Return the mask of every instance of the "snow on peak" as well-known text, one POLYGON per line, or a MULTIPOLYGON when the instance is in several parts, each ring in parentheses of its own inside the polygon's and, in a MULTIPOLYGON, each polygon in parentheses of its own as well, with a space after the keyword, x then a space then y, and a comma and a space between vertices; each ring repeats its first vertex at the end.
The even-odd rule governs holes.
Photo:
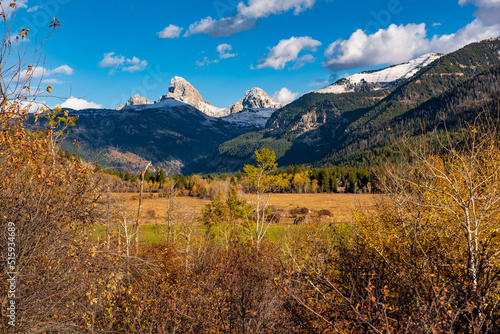
POLYGON ((442 54, 430 53, 417 58, 405 63, 388 67, 380 70, 361 72, 345 78, 341 79, 334 83, 322 89, 315 91, 317 93, 334 93, 336 94, 352 92, 363 90, 375 90, 393 87, 397 85, 402 80, 410 78, 416 74, 419 70, 435 61, 443 56, 442 54))
POLYGON ((136 94, 128 100, 128 101, 125 105, 121 104, 120 105, 116 110, 121 110, 124 108, 126 108, 132 106, 141 105, 145 105, 154 104, 154 102, 147 99, 148 98, 143 97, 138 94, 136 94))
POLYGON ((165 95, 160 98, 160 102, 164 100, 169 98, 173 98, 177 100, 188 104, 194 107, 204 113, 210 116, 217 117, 221 116, 220 114, 223 109, 211 105, 208 101, 204 101, 201 95, 188 81, 183 78, 178 76, 174 76, 171 81, 169 87, 169 92, 165 95))
MULTIPOLYGON (((217 117, 222 117, 239 112, 246 109, 273 109, 282 107, 284 105, 275 101, 261 88, 255 87, 247 91, 243 98, 231 106, 225 109, 212 106, 209 101, 204 101, 200 93, 186 80, 179 76, 174 76, 170 82, 168 93, 160 97, 159 101, 155 103, 147 99, 142 97, 138 94, 130 98, 126 105, 121 105, 117 110, 125 108, 137 107, 136 109, 150 109, 145 107, 151 105, 151 107, 161 107, 172 104, 172 99, 192 106, 208 116, 217 117)), ((262 115, 259 114, 260 122, 262 122, 262 115)), ((262 114, 267 116, 268 110, 262 114)), ((246 116, 255 116, 255 114, 250 114, 246 116)))
POLYGON ((254 127, 258 129, 263 129, 271 115, 277 110, 274 108, 261 108, 256 109, 246 109, 240 112, 229 115, 220 119, 234 126, 241 127, 254 127))
POLYGON ((258 87, 253 87, 253 88, 247 91, 245 95, 246 96, 264 95, 267 95, 265 91, 262 89, 258 87))
POLYGON ((178 76, 174 76, 171 81, 187 81, 182 77, 178 76))
POLYGON ((224 110, 224 114, 227 115, 238 113, 246 109, 274 109, 279 108, 283 106, 283 104, 277 102, 272 99, 265 91, 258 87, 254 87, 246 92, 245 96, 240 100, 234 104, 224 110))
POLYGON ((255 87, 250 90, 246 92, 242 102, 243 108, 278 108, 282 106, 282 104, 276 102, 270 97, 268 95, 265 91, 257 87, 255 87))

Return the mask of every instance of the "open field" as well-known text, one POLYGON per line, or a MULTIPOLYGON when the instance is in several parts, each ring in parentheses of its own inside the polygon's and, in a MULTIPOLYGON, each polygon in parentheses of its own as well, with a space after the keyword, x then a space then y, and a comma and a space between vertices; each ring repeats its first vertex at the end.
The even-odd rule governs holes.
MULTIPOLYGON (((271 194, 269 200, 269 205, 282 213, 283 219, 280 224, 292 224, 294 219, 290 213, 290 209, 298 207, 302 208, 305 207, 311 211, 310 216, 316 216, 319 210, 329 210, 331 213, 331 217, 324 217, 325 222, 346 223, 351 222, 351 215, 352 211, 355 207, 367 210, 372 209, 377 201, 382 199, 384 195, 362 194, 344 194, 322 193, 320 194, 271 194)), ((166 213, 166 199, 162 198, 156 198, 157 194, 146 194, 143 203, 143 224, 163 224, 166 213), (147 198, 151 196, 155 198, 147 198)), ((181 196, 176 199, 176 212, 184 215, 190 218, 195 218, 201 215, 201 209, 211 201, 194 197, 181 196)), ((127 210, 136 211, 138 207, 138 194, 128 194, 115 194, 122 200, 121 204, 127 210)), ((254 194, 243 194, 241 197, 251 204, 254 198, 254 194)))
MULTIPOLYGON (((276 241, 282 238, 286 229, 291 228, 301 228, 300 225, 293 225, 296 217, 307 216, 309 222, 344 225, 352 223, 352 213, 355 208, 369 211, 374 208, 375 204, 384 198, 384 195, 362 194, 336 194, 332 193, 310 194, 278 194, 270 194, 269 201, 269 206, 282 215, 280 221, 271 225, 268 232, 271 239, 276 241), (297 213, 293 214, 289 211, 295 208, 307 208, 306 213, 297 213), (327 210, 331 212, 329 216, 319 215, 319 210, 327 210)), ((167 198, 158 198, 158 194, 146 193, 143 200, 143 208, 140 237, 141 242, 156 243, 166 239, 168 229, 167 225, 167 198)), ((175 225, 179 222, 195 222, 202 215, 202 210, 211 200, 196 197, 181 196, 175 199, 175 208, 171 223, 175 225)), ((136 217, 138 206, 138 193, 117 193, 113 194, 119 205, 119 210, 127 212, 132 217, 136 217)), ((95 237, 100 238, 104 237, 105 231, 104 225, 96 228, 95 237)), ((255 197, 255 194, 241 194, 242 198, 251 204, 255 197)))

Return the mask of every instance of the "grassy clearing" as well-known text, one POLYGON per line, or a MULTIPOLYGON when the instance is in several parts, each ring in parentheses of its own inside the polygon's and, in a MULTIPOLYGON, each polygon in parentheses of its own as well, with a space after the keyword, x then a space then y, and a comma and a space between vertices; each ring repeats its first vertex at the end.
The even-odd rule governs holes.
MULTIPOLYGON (((293 219, 289 213, 290 209, 297 207, 304 207, 309 209, 313 215, 321 210, 328 210, 332 213, 332 217, 325 222, 331 223, 350 223, 352 212, 355 208, 360 208, 364 210, 372 210, 377 202, 383 199, 384 195, 364 194, 338 194, 323 193, 319 194, 270 194, 269 205, 283 213, 284 225, 293 223, 293 219)), ((166 217, 166 210, 165 199, 159 198, 146 198, 143 202, 143 220, 144 224, 164 224, 164 219, 161 217, 166 217)), ((202 208, 208 204, 211 200, 192 197, 177 197, 178 206, 176 210, 190 217, 198 217, 201 213, 202 208)), ((137 198, 138 194, 117 194, 122 201, 123 207, 132 211, 137 210, 138 203, 137 198)), ((254 197, 252 194, 243 194, 242 198, 251 203, 254 197)))
MULTIPOLYGON (((362 194, 270 194, 269 205, 281 213, 282 217, 279 223, 270 225, 268 231, 268 237, 275 242, 280 242, 285 238, 286 234, 298 231, 304 226, 309 226, 309 224, 299 225, 293 225, 295 217, 289 212, 294 208, 306 208, 311 211, 307 215, 312 223, 325 224, 333 224, 340 227, 347 226, 352 222, 352 213, 355 208, 359 208, 363 210, 372 210, 377 202, 383 199, 382 195, 362 194), (319 210, 327 210, 331 212, 331 216, 318 217, 319 210)), ((148 194, 143 202, 143 208, 142 223, 140 229, 140 241, 146 243, 157 243, 166 240, 168 230, 166 224, 166 199, 158 198, 156 194, 148 194)), ((200 215, 202 208, 208 204, 211 200, 192 197, 178 197, 176 211, 179 220, 195 222, 200 215)), ((138 193, 126 193, 124 194, 115 194, 124 210, 128 211, 132 214, 136 214, 138 203, 138 193)), ((95 238, 105 238, 105 227, 96 227, 95 238)), ((254 198, 252 194, 243 194, 242 198, 251 203, 254 198)), ((205 229, 201 225, 199 229, 205 229)))

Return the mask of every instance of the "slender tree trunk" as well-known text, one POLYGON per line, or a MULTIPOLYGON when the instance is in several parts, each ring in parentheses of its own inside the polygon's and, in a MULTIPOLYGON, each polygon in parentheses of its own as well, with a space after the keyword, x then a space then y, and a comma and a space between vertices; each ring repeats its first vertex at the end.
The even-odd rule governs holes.
POLYGON ((109 251, 111 238, 110 234, 111 234, 110 228, 111 230, 110 221, 110 189, 108 184, 107 191, 107 215, 106 232, 107 244, 107 248, 109 251))
POLYGON ((136 256, 139 252, 139 234, 140 218, 142 210, 143 191, 144 187, 144 179, 145 173, 151 164, 150 161, 142 172, 141 174, 140 191, 139 200, 139 204, 135 226, 135 246, 136 256))

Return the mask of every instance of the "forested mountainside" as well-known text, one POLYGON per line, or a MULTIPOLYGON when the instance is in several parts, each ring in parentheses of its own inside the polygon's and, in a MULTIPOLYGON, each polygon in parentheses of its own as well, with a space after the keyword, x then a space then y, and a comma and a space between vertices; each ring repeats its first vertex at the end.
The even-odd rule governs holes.
MULTIPOLYGON (((500 39, 491 39, 469 45, 455 52, 441 57, 395 88, 385 90, 336 94, 326 94, 310 93, 274 113, 268 121, 264 130, 257 132, 247 133, 220 145, 216 153, 190 166, 192 171, 238 170, 245 163, 251 161, 254 150, 266 147, 276 151, 278 162, 283 165, 290 164, 358 163, 363 162, 363 158, 352 159, 363 151, 375 150, 385 146, 405 131, 415 135, 421 128, 420 121, 412 115, 419 115, 426 109, 426 128, 432 128, 442 120, 436 117, 443 117, 444 107, 437 105, 437 101, 449 99, 446 110, 458 110, 464 107, 457 96, 470 96, 476 89, 474 85, 482 86, 482 82, 496 79, 496 66, 500 66, 500 39), (398 135, 389 136, 395 124, 405 123, 405 128, 398 128, 398 135)), ((495 84, 484 89, 490 102, 495 97, 495 84)), ((477 110, 473 105, 468 112, 447 112, 450 116, 455 113, 454 120, 477 110)), ((486 103, 479 98, 472 98, 474 105, 486 103)))

